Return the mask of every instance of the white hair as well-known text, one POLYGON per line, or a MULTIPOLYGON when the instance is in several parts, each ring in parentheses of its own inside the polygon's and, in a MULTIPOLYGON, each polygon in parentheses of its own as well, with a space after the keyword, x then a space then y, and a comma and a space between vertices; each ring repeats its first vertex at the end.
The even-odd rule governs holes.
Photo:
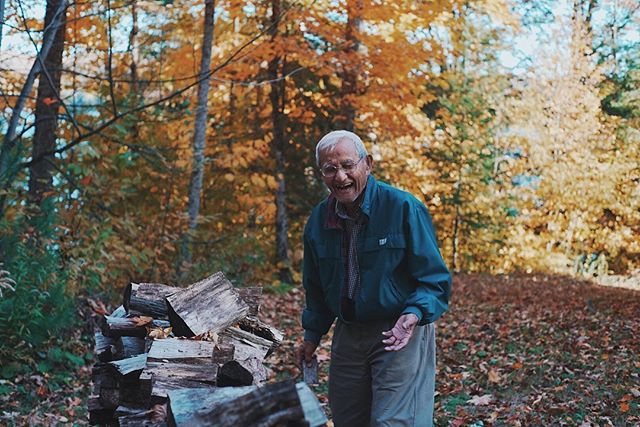
POLYGON ((320 167, 320 152, 323 150, 331 150, 337 145, 340 140, 347 139, 353 142, 355 146, 360 159, 368 155, 366 148, 359 136, 352 132, 344 130, 336 130, 338 131, 333 131, 325 135, 316 145, 316 164, 320 167))

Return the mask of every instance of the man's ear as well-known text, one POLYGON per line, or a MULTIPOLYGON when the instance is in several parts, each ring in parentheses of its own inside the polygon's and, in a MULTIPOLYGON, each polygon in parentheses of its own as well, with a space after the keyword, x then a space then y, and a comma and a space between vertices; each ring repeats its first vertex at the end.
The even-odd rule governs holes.
POLYGON ((371 156, 370 154, 366 156, 366 161, 365 159, 367 166, 367 172, 371 172, 372 168, 373 168, 374 162, 372 155, 371 156))

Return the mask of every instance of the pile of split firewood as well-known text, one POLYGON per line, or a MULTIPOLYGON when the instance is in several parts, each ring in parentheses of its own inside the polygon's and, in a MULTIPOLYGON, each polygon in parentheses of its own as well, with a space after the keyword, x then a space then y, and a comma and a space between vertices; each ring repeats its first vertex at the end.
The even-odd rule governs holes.
POLYGON ((125 289, 123 305, 104 317, 101 331, 95 333, 95 349, 98 362, 92 368, 93 393, 89 399, 90 424, 130 426, 206 426, 227 426, 324 425, 327 420, 315 396, 305 383, 296 383, 290 380, 266 385, 267 372, 262 362, 283 339, 283 333, 257 319, 262 288, 234 288, 221 271, 186 288, 150 283, 131 284, 125 289))

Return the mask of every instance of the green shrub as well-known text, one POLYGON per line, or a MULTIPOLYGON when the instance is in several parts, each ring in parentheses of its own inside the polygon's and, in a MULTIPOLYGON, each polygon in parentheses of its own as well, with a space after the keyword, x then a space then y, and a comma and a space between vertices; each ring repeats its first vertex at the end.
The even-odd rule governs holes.
POLYGON ((41 208, 29 208, 10 219, 0 220, 0 249, 4 265, 4 269, 8 271, 15 282, 14 291, 6 290, 0 300, 0 357, 4 360, 16 360, 25 352, 31 353, 50 339, 58 336, 72 325, 74 318, 73 295, 69 295, 65 290, 66 274, 61 265, 56 226, 57 218, 52 201, 48 198, 41 208))

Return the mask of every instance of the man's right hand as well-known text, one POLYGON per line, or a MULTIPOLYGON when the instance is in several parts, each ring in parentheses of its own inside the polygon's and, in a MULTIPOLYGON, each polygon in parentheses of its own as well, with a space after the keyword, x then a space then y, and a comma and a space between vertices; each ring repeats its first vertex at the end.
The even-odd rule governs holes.
POLYGON ((314 353, 318 345, 309 341, 305 341, 295 349, 297 365, 301 371, 303 367, 302 362, 311 363, 314 353))

